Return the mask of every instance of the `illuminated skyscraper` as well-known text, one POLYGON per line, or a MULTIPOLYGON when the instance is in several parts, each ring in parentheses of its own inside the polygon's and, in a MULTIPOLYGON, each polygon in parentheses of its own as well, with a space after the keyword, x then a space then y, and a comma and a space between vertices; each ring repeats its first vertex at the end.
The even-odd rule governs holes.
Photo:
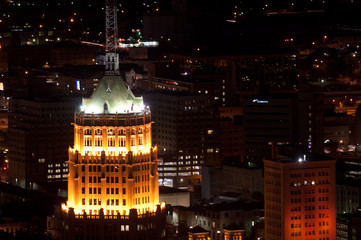
POLYGON ((135 97, 132 92, 128 89, 119 76, 105 76, 91 98, 83 100, 81 110, 75 113, 74 132, 74 146, 69 149, 68 203, 62 206, 61 225, 63 239, 85 239, 89 237, 105 236, 114 239, 141 239, 145 238, 158 239, 164 234, 165 219, 159 201, 157 162, 156 148, 152 146, 151 135, 151 115, 150 110, 144 107, 142 97, 135 97), (83 231, 92 225, 96 227, 91 231, 83 231))

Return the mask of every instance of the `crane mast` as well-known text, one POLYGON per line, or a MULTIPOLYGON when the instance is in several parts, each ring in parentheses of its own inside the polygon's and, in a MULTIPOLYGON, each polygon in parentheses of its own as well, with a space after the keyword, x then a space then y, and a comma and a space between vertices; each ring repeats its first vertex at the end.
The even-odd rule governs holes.
POLYGON ((117 53, 117 47, 118 49, 117 42, 118 35, 117 18, 117 1, 115 0, 106 0, 105 12, 106 20, 106 44, 105 63, 105 75, 119 75, 119 57, 117 53))

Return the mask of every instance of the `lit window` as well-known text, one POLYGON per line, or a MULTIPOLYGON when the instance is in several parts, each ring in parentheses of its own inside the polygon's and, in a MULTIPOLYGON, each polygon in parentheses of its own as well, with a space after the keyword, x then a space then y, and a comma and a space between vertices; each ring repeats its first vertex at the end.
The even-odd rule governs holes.
POLYGON ((121 129, 118 131, 118 135, 120 135, 125 136, 126 134, 126 133, 125 129, 121 129))
POLYGON ((99 136, 95 137, 95 146, 100 147, 102 146, 102 137, 97 137, 99 136))
POLYGON ((115 138, 113 137, 108 137, 108 147, 114 147, 115 145, 115 138))
POLYGON ((84 141, 84 146, 92 146, 92 137, 90 136, 85 136, 84 141))
POLYGON ((125 141, 126 143, 125 138, 126 137, 120 137, 119 140, 119 146, 121 147, 125 147, 125 141))

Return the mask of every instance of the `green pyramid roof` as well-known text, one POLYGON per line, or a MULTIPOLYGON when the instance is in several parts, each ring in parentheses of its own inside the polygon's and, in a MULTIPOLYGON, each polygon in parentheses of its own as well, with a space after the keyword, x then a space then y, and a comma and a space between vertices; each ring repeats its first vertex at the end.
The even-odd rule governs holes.
POLYGON ((135 97, 131 90, 126 86, 123 80, 120 76, 104 76, 101 80, 98 87, 90 98, 84 98, 82 107, 81 111, 83 111, 87 114, 118 114, 135 113, 139 113, 144 110, 143 101, 142 97, 135 97))

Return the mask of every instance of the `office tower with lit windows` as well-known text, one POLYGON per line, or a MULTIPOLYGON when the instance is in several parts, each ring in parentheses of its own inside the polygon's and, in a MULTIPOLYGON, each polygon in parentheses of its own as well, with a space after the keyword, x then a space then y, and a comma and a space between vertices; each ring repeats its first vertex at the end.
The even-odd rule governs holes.
POLYGON ((264 160, 264 183, 265 205, 265 239, 270 240, 284 240, 300 239, 304 240, 309 239, 336 240, 336 187, 335 166, 336 160, 325 159, 320 156, 311 156, 301 155, 300 157, 292 158, 277 158, 270 160, 264 160))
POLYGON ((216 117, 214 112, 210 105, 210 101, 208 96, 185 93, 149 92, 143 95, 145 103, 149 106, 152 111, 152 116, 155 122, 152 130, 154 142, 156 142, 158 147, 158 154, 160 160, 158 167, 160 183, 162 185, 174 187, 188 187, 191 185, 199 185, 201 181, 202 166, 206 165, 215 166, 220 166, 219 159, 218 135, 216 117))
POLYGON ((61 219, 58 223, 62 225, 62 239, 86 239, 90 237, 109 239, 160 239, 164 233, 165 219, 159 202, 157 160, 157 149, 152 146, 151 131, 151 114, 149 109, 144 108, 142 97, 135 97, 119 76, 105 76, 97 89, 89 99, 84 99, 80 111, 75 113, 74 126, 74 146, 69 149, 68 203, 62 206, 61 219))
POLYGON ((46 93, 45 97, 30 97, 14 98, 10 100, 9 105, 8 135, 9 153, 9 170, 8 181, 13 184, 28 189, 53 191, 62 185, 66 186, 68 174, 67 157, 67 148, 74 141, 73 136, 72 124, 75 107, 81 103, 80 98, 59 98, 50 96, 50 93, 46 93))

